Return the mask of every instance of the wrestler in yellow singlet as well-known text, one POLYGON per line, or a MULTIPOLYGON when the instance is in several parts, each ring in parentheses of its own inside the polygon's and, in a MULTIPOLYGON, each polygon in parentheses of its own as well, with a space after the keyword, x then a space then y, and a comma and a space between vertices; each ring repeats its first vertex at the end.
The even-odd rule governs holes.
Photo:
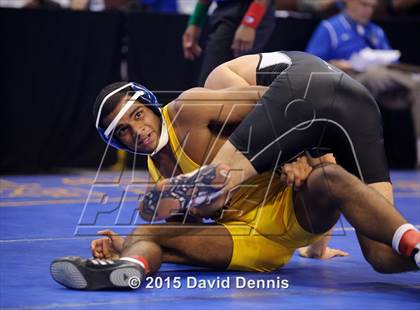
MULTIPOLYGON (((293 204, 293 191, 291 187, 286 187, 280 183, 280 174, 268 172, 248 180, 233 196, 227 209, 223 211, 220 217, 216 222, 225 226, 230 232, 233 242, 233 252, 231 261, 228 269, 235 270, 260 271, 273 271, 286 264, 290 259, 295 249, 305 246, 320 239, 323 235, 316 235, 305 231, 298 223, 294 213, 293 204)), ((162 110, 168 128, 169 144, 183 173, 188 173, 200 168, 182 149, 171 122, 167 107, 162 110)), ((149 173, 154 182, 163 179, 149 155, 148 160, 148 167, 149 173)))

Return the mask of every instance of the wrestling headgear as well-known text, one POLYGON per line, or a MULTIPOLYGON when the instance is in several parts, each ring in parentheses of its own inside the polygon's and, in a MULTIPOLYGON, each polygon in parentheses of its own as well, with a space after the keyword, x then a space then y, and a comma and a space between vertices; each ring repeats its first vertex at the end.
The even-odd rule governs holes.
POLYGON ((122 149, 135 154, 148 155, 153 155, 160 151, 168 142, 168 136, 166 124, 157 100, 153 93, 145 87, 139 84, 131 82, 124 85, 112 91, 104 97, 101 103, 100 103, 96 118, 96 128, 101 138, 108 144, 118 149, 122 149), (138 152, 130 149, 121 143, 118 139, 113 136, 114 131, 119 122, 124 115, 137 100, 139 101, 149 108, 157 115, 161 117, 161 132, 158 144, 155 150, 150 154, 138 152), (107 128, 101 128, 101 118, 107 116, 102 114, 103 108, 108 101, 116 94, 126 89, 126 94, 131 96, 108 126, 107 128))

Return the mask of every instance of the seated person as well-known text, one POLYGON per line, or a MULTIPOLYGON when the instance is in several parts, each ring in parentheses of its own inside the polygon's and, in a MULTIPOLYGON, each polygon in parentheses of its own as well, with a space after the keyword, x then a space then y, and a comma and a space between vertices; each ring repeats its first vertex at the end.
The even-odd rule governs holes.
MULTIPOLYGON (((415 125, 415 131, 420 147, 420 91, 420 83, 406 69, 402 70, 395 65, 391 67, 383 66, 368 66, 366 72, 357 72, 350 61, 352 55, 366 48, 385 50, 390 50, 391 46, 385 33, 382 28, 371 21, 379 0, 345 0, 346 5, 343 12, 326 20, 322 21, 313 34, 307 46, 306 51, 331 63, 347 73, 367 87, 379 104, 388 109, 400 109, 406 107, 411 108, 415 125)), ((420 154, 420 148, 417 153, 420 154)))
POLYGON ((370 21, 377 4, 377 0, 346 0, 346 5, 343 12, 326 20, 322 21, 313 34, 307 46, 306 51, 323 59, 335 65, 342 70, 348 70, 352 69, 351 65, 348 61, 354 53, 356 53, 367 47, 374 49, 383 49, 387 50, 391 49, 389 42, 382 28, 370 21))
POLYGON ((275 5, 277 10, 297 11, 304 13, 310 13, 316 16, 330 16, 337 13, 341 4, 341 0, 315 0, 317 1, 311 0, 277 0, 275 5))

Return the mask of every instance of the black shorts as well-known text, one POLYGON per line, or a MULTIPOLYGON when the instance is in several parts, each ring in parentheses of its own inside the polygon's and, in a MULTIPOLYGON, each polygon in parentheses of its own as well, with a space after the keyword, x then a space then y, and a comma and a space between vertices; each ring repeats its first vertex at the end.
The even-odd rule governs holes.
POLYGON ((274 53, 262 54, 257 70, 257 84, 269 87, 262 99, 240 124, 229 138, 230 142, 247 157, 259 173, 276 168, 285 163, 294 159, 305 151, 309 151, 314 157, 330 152, 335 155, 337 163, 366 183, 389 181, 389 173, 384 149, 381 116, 375 101, 365 87, 341 71, 317 57, 301 52, 277 52, 279 56, 274 53))

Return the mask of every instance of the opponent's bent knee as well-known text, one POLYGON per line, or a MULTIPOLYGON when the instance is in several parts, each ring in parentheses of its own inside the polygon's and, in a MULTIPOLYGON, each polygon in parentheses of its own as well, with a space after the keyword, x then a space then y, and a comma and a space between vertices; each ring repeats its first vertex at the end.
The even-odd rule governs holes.
POLYGON ((326 192, 330 193, 336 189, 344 186, 348 182, 348 178, 350 174, 337 164, 331 164, 322 164, 318 166, 314 167, 308 179, 307 183, 310 190, 314 192, 321 194, 326 192))
POLYGON ((313 169, 311 175, 312 176, 314 175, 315 177, 320 178, 334 180, 342 179, 342 178, 346 177, 347 172, 340 166, 336 164, 330 163, 324 163, 313 167, 313 169))

